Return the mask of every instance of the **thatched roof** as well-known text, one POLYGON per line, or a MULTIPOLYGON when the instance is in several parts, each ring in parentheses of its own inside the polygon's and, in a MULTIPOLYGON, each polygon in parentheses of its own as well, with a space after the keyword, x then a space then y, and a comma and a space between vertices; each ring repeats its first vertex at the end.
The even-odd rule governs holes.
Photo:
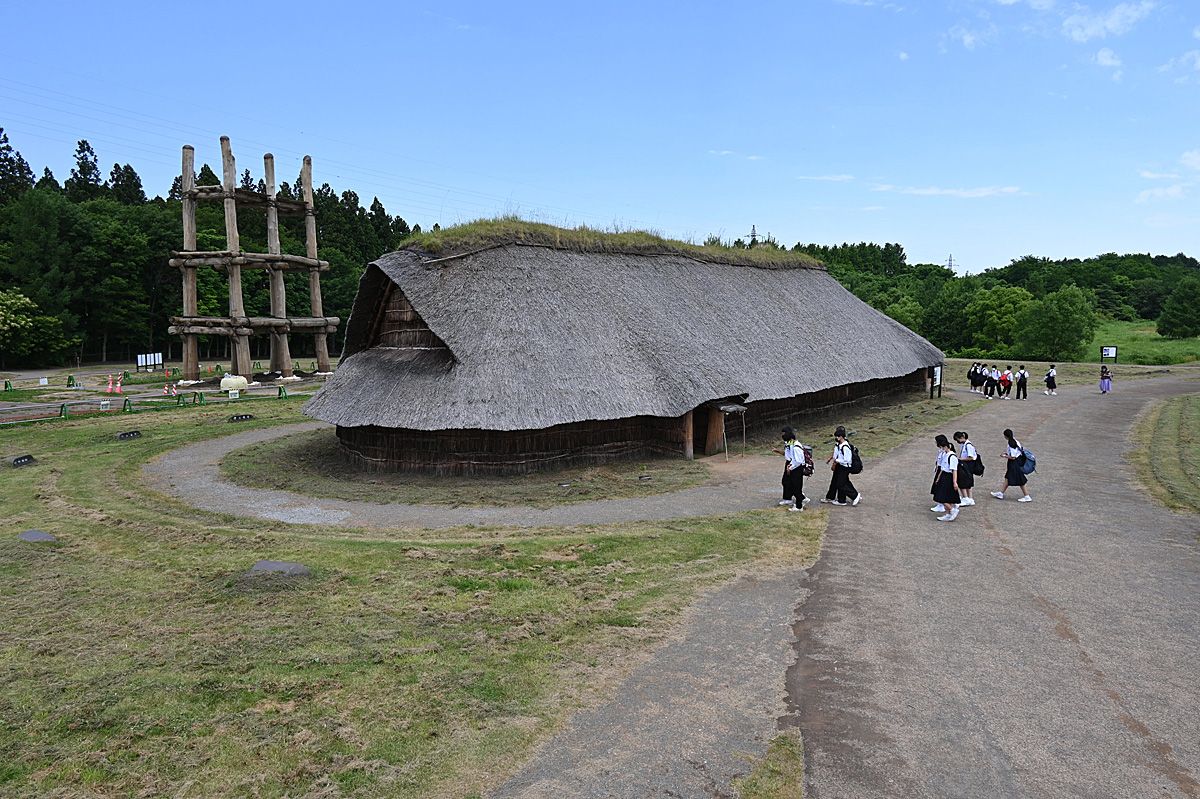
POLYGON ((439 259, 408 250, 383 256, 365 271, 348 325, 344 356, 334 375, 304 409, 309 415, 340 426, 372 425, 418 429, 538 429, 564 423, 645 415, 678 416, 709 400, 748 394, 749 400, 778 399, 875 378, 898 377, 943 360, 940 351, 924 339, 854 297, 823 269, 742 266, 701 261, 685 255, 582 252, 545 246, 504 245, 439 259), (368 348, 372 317, 389 280, 401 289, 416 311, 452 352, 368 348))

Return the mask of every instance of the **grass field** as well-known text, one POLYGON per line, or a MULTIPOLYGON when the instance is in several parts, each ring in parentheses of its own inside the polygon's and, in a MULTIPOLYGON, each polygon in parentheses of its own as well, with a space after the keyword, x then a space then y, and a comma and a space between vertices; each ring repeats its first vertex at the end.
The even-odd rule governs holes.
MULTIPOLYGON (((815 557, 826 515, 767 510, 716 518, 567 529, 520 530, 465 528, 415 536, 254 522, 221 514, 221 497, 212 497, 211 512, 198 512, 140 486, 140 467, 157 453, 229 431, 228 409, 209 405, 99 419, 71 419, 0 431, 0 453, 33 452, 40 464, 4 473, 0 501, 7 514, 0 539, 0 796, 477 796, 517 764, 576 707, 596 701, 670 626, 676 614, 703 588, 768 562, 805 563, 815 557), (313 567, 313 577, 294 580, 246 578, 243 572, 258 559, 295 560, 313 567), (25 544, 15 534, 32 527, 59 536, 59 544, 25 544), (142 438, 118 443, 115 432, 139 427, 142 438)), ((237 429, 299 421, 299 400, 245 403, 258 417, 237 429)))
MULTIPOLYGON (((1182 369, 1200 376, 1200 367, 1185 364, 1169 366, 1116 364, 1108 363, 1114 375, 1114 390, 1118 390, 1124 381, 1160 376, 1169 373, 1179 373, 1182 369)), ((1056 363, 1057 382, 1060 387, 1069 386, 1098 385, 1100 366, 1098 362, 1094 364, 1084 363, 1056 363)), ((1048 362, 998 360, 1001 370, 1011 363, 1015 372, 1022 362, 1030 374, 1029 394, 1040 393, 1045 387, 1043 378, 1049 367, 1048 362)), ((966 374, 972 361, 960 359, 946 359, 946 385, 962 388, 968 388, 966 374)))
POLYGON ((1200 362, 1200 338, 1173 340, 1158 336, 1154 321, 1141 320, 1136 322, 1107 321, 1101 324, 1089 350, 1098 360, 1101 346, 1118 346, 1118 363, 1131 364, 1162 365, 1200 362))
POLYGON ((1140 480, 1155 497, 1173 509, 1200 513, 1200 393, 1173 398, 1151 407, 1135 427, 1133 434, 1134 450, 1132 456, 1137 466, 1140 480))
POLYGON ((641 497, 683 489, 704 483, 710 470, 703 462, 669 458, 635 461, 511 477, 460 477, 448 478, 409 474, 365 472, 347 463, 338 453, 336 436, 331 428, 312 432, 299 433, 232 452, 221 461, 221 476, 240 485, 300 492, 316 496, 384 503, 428 504, 462 506, 523 506, 541 507, 597 499, 641 497))

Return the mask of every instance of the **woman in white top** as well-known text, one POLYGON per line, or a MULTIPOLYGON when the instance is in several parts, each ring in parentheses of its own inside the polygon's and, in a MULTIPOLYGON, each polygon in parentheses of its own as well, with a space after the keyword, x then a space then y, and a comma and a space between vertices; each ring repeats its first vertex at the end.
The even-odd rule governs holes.
POLYGON ((979 458, 977 450, 969 440, 968 433, 964 431, 954 432, 953 438, 959 445, 958 487, 961 498, 960 506, 972 506, 976 504, 972 496, 975 474, 975 466, 979 458))
POLYGON ((826 462, 831 464, 832 473, 830 486, 826 495, 822 502, 840 506, 849 504, 857 506, 863 498, 850 480, 850 471, 853 461, 853 451, 847 439, 845 427, 840 425, 834 431, 835 443, 833 452, 826 462))
POLYGON ((1032 498, 1027 489, 1027 478, 1021 467, 1025 459, 1021 443, 1015 438, 1011 429, 1005 429, 1003 432, 1007 442, 1007 448, 1004 456, 1007 460, 1006 475, 999 491, 991 493, 996 499, 1005 499, 1005 493, 1010 486, 1020 487, 1022 494, 1018 502, 1031 502, 1032 498))
POLYGON ((955 521, 959 513, 960 497, 958 485, 958 475, 959 459, 949 441, 944 434, 938 434, 935 439, 938 449, 937 461, 931 492, 936 503, 930 511, 943 513, 937 520, 945 522, 955 521))
POLYGON ((806 460, 803 445, 797 441, 793 428, 789 426, 782 429, 782 439, 784 443, 784 450, 773 450, 784 456, 784 471, 782 479, 783 499, 779 502, 779 506, 788 506, 788 511, 802 511, 809 500, 803 493, 803 483, 806 460))

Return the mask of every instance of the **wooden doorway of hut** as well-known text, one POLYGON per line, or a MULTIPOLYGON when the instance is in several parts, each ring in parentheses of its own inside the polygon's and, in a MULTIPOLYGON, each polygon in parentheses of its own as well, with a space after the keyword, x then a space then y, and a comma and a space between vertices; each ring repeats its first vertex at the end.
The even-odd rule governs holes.
POLYGON ((707 402, 693 412, 693 434, 695 449, 708 457, 724 452, 728 460, 730 449, 731 438, 736 451, 737 442, 740 438, 741 444, 740 454, 744 455, 746 450, 746 407, 744 395, 707 402))

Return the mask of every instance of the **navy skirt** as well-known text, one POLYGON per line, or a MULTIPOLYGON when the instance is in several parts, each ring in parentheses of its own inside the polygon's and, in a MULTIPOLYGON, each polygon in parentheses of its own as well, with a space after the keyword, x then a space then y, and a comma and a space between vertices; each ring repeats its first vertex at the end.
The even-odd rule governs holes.
POLYGON ((952 473, 939 470, 939 475, 934 485, 933 496, 936 502, 944 504, 950 504, 955 505, 960 504, 961 500, 959 493, 954 487, 954 476, 952 473))
POLYGON ((1027 478, 1021 469, 1020 465, 1024 458, 1019 458, 1007 461, 1006 474, 1006 481, 1009 486, 1024 486, 1027 482, 1027 478))

